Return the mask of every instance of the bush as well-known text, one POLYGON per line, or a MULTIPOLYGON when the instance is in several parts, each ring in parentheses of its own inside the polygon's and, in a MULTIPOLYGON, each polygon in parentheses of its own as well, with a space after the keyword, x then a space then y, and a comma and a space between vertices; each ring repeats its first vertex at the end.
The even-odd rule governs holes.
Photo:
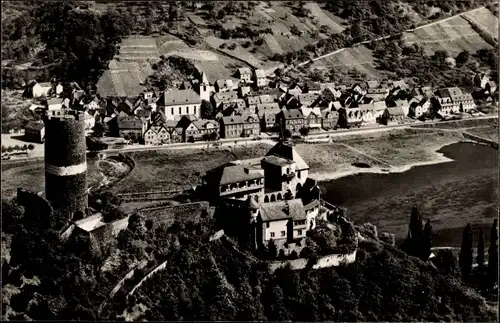
POLYGON ((233 43, 229 45, 228 48, 229 50, 233 50, 236 49, 237 46, 236 43, 233 43))

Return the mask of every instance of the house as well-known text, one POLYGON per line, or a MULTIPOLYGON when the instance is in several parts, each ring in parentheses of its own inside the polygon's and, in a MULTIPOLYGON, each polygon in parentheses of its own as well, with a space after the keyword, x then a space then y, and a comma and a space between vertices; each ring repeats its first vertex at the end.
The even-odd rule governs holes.
POLYGON ((491 95, 495 93, 497 89, 497 84, 493 81, 488 81, 485 86, 485 90, 487 91, 489 95, 491 95))
POLYGON ((229 138, 246 137, 255 136, 259 135, 260 131, 260 126, 258 117, 254 114, 248 114, 243 116, 232 116, 222 117, 220 129, 221 129, 221 137, 225 138, 229 138))
POLYGON ((35 98, 45 97, 49 96, 50 92, 53 88, 51 83, 49 82, 43 82, 39 83, 35 82, 31 87, 32 97, 35 98))
POLYGON ((375 101, 371 104, 373 104, 373 109, 375 116, 376 119, 381 117, 387 107, 387 105, 385 101, 375 101))
POLYGON ((298 84, 291 85, 288 89, 287 93, 294 96, 298 96, 298 95, 303 93, 302 87, 298 84))
POLYGON ((145 125, 141 119, 135 116, 127 116, 122 114, 117 117, 118 131, 119 136, 125 139, 130 139, 134 141, 137 141, 141 139, 144 132, 145 125))
POLYGON ((366 81, 363 86, 363 88, 368 89, 374 89, 378 88, 380 84, 379 83, 379 82, 375 80, 370 80, 372 81, 366 81))
POLYGON ((255 72, 255 78, 257 87, 264 87, 268 85, 268 81, 266 76, 264 70, 260 69, 256 69, 255 72))
POLYGON ((99 100, 97 97, 88 96, 82 98, 79 103, 82 108, 86 110, 96 110, 100 109, 100 105, 99 100))
POLYGON ((55 94, 58 96, 63 92, 64 88, 59 82, 54 88, 55 94))
POLYGON ((250 195, 264 195, 264 174, 262 170, 254 167, 241 165, 233 163, 228 163, 208 171, 202 178, 203 184, 207 187, 207 191, 212 195, 211 198, 215 198, 240 199, 244 200, 250 195))
POLYGON ((279 128, 278 119, 278 115, 280 112, 280 110, 264 110, 264 112, 260 115, 259 115, 261 122, 261 127, 264 132, 270 132, 277 131, 279 128))
POLYGON ((193 123, 198 130, 201 135, 202 139, 205 140, 209 138, 211 134, 216 134, 211 136, 213 136, 217 138, 219 137, 220 126, 218 122, 214 120, 195 120, 197 121, 193 121, 193 123))
POLYGON ((451 87, 438 90, 437 94, 434 98, 431 103, 436 109, 440 111, 440 114, 445 115, 462 112, 462 111, 466 112, 476 107, 473 99, 471 93, 463 93, 462 90, 456 87, 451 87))
POLYGON ((310 129, 311 130, 317 130, 321 129, 322 125, 322 117, 321 110, 318 108, 309 108, 304 106, 300 108, 300 110, 304 117, 304 127, 306 127, 310 129))
POLYGON ((340 98, 342 94, 340 91, 332 87, 328 87, 324 89, 321 94, 322 97, 327 100, 334 101, 340 98))
POLYGON ((401 80, 397 81, 393 81, 392 83, 393 89, 397 88, 401 90, 408 90, 409 88, 405 81, 404 80, 401 80))
POLYGON ((174 120, 179 119, 183 116, 188 115, 193 115, 197 117, 197 118, 201 118, 201 101, 200 96, 196 92, 191 89, 184 90, 172 89, 162 93, 157 103, 158 107, 163 108, 165 116, 167 120, 174 120))
POLYGON ((249 86, 243 85, 245 86, 240 86, 240 93, 241 97, 244 97, 248 96, 251 91, 251 90, 250 86, 249 86))
POLYGON ((376 122, 376 115, 374 109, 374 105, 372 104, 362 104, 358 107, 361 117, 362 123, 365 124, 375 124, 376 122))
POLYGON ((219 92, 215 93, 212 97, 212 103, 215 109, 217 109, 221 108, 222 104, 228 104, 236 102, 238 100, 238 96, 236 92, 234 91, 228 91, 226 92, 219 92))
POLYGON ((417 100, 413 101, 413 99, 411 100, 409 113, 408 115, 413 117, 418 118, 423 115, 423 114, 428 112, 431 105, 431 100, 430 100, 426 97, 420 96, 420 100, 418 100, 418 97, 415 97, 417 100))
POLYGON ((380 87, 376 88, 368 88, 366 92, 365 98, 370 98, 374 100, 375 101, 380 101, 385 99, 389 94, 389 89, 380 87))
POLYGON ((395 100, 394 103, 393 107, 401 107, 404 112, 405 116, 407 116, 409 112, 410 105, 408 101, 409 100, 395 100))
POLYGON ((259 103, 258 105, 257 103, 256 110, 257 114, 261 114, 265 111, 278 111, 280 110, 279 105, 278 103, 259 103))
POLYGON ((310 106, 319 98, 319 94, 315 92, 311 93, 299 94, 298 97, 298 101, 300 104, 301 105, 310 106))
POLYGON ((474 85, 483 89, 487 86, 486 85, 490 80, 489 76, 483 73, 477 73, 474 77, 473 82, 474 80, 474 85))
POLYGON ((246 98, 247 104, 247 105, 250 109, 254 109, 258 106, 257 105, 261 103, 260 98, 260 96, 249 96, 246 98))
POLYGON ((62 99, 60 98, 54 98, 52 99, 48 99, 43 102, 44 103, 44 107, 49 111, 59 111, 62 109, 66 108, 70 108, 70 100, 67 98, 62 99))
POLYGON ((259 96, 260 100, 260 103, 265 104, 270 103, 274 103, 276 100, 276 96, 274 95, 268 94, 264 94, 266 95, 261 95, 259 96))
POLYGON ((252 73, 251 69, 247 67, 243 67, 238 69, 238 73, 241 81, 245 83, 251 83, 252 79, 252 73))
POLYGON ((305 120, 303 115, 300 109, 293 109, 289 110, 287 109, 283 109, 279 115, 279 122, 283 130, 284 129, 288 129, 292 134, 296 133, 304 127, 305 120))
POLYGON ((29 121, 26 125, 24 129, 25 131, 24 137, 29 141, 38 142, 38 143, 42 143, 44 142, 45 132, 45 126, 43 121, 41 120, 37 120, 39 121, 29 121))
POLYGON ((256 238, 253 243, 256 248, 268 247, 270 240, 274 241, 275 245, 281 245, 287 242, 291 244, 294 240, 304 238, 308 229, 307 218, 303 203, 301 199, 294 199, 292 200, 278 201, 270 203, 266 203, 258 204, 252 207, 254 214, 251 224, 255 229, 255 234, 251 235, 256 238))
POLYGON ((325 130, 329 130, 336 129, 339 117, 339 115, 338 111, 328 109, 324 109, 326 110, 323 110, 321 115, 322 117, 321 122, 322 120, 322 128, 325 130))
POLYGON ((305 93, 311 93, 320 94, 322 90, 320 84, 315 82, 307 82, 304 87, 305 93))
POLYGON ((380 119, 384 120, 383 123, 387 125, 390 124, 399 124, 404 122, 405 116, 404 110, 400 107, 390 107, 385 110, 382 118, 380 119))
POLYGON ((233 81, 230 79, 220 79, 215 82, 215 88, 217 92, 225 92, 233 90, 233 81))
POLYGON ((89 131, 93 129, 95 125, 95 120, 96 122, 95 116, 89 114, 86 110, 84 114, 85 130, 88 131, 89 131))

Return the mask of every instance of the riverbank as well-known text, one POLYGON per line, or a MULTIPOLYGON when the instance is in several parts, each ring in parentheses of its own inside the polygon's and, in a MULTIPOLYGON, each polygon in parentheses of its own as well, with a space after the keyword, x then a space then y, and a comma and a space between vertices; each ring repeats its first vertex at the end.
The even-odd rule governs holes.
POLYGON ((370 222, 376 225, 380 231, 394 233, 397 240, 404 239, 407 233, 408 223, 412 207, 417 206, 421 211, 424 219, 430 219, 435 233, 435 246, 454 246, 460 244, 461 232, 467 223, 471 224, 475 230, 479 228, 487 229, 498 214, 497 198, 498 190, 498 170, 497 151, 489 146, 472 142, 461 141, 443 147, 436 152, 442 159, 395 167, 391 172, 374 173, 378 170, 364 169, 357 170, 355 175, 337 173, 337 180, 331 173, 329 178, 320 182, 322 198, 333 204, 347 208, 349 217, 356 223, 370 222))

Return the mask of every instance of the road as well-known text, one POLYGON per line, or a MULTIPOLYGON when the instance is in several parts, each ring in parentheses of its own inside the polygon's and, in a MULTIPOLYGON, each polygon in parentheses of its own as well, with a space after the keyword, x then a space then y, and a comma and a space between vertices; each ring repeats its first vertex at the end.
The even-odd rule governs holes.
MULTIPOLYGON (((334 137, 365 134, 391 130, 396 129, 403 129, 425 124, 447 123, 456 122, 455 121, 437 121, 392 125, 386 126, 380 125, 372 127, 366 127, 349 129, 325 131, 315 134, 309 134, 305 139, 309 140, 317 138, 334 137)), ((145 151, 171 149, 169 150, 184 149, 191 149, 214 148, 214 142, 199 142, 195 143, 181 143, 158 146, 144 146, 140 145, 132 146, 116 149, 108 149, 100 152, 104 154, 110 154, 145 151)), ((219 143, 218 147, 246 146, 260 143, 274 145, 279 135, 263 136, 264 138, 257 140, 245 138, 222 139, 216 142, 219 143)), ((30 157, 19 159, 6 161, 2 161, 2 164, 12 164, 36 161, 43 161, 43 157, 30 157)), ((489 116, 482 116, 463 120, 494 119, 499 116, 489 116)))

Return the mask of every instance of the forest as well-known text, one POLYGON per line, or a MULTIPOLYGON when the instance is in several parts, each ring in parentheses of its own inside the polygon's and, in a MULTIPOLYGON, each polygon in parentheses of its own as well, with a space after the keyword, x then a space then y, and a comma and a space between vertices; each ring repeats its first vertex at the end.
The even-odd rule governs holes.
POLYGON ((121 232, 116 239, 100 245, 94 238, 76 237, 62 244, 57 233, 63 222, 57 214, 49 214, 42 210, 27 209, 23 211, 12 202, 2 201, 2 229, 11 239, 10 261, 5 260, 2 266, 2 287, 4 291, 19 290, 3 298, 3 318, 13 319, 122 320, 125 315, 140 320, 245 320, 340 321, 493 321, 497 318, 482 298, 462 282, 457 264, 451 261, 456 270, 441 271, 416 257, 410 255, 373 235, 359 244, 356 263, 313 271, 310 266, 301 271, 293 271, 287 267, 271 273, 265 263, 232 251, 222 240, 208 242, 204 237, 216 229, 214 220, 207 213, 197 221, 189 219, 174 222, 171 226, 160 225, 139 215, 132 215, 126 230, 121 232), (106 298, 116 283, 139 261, 146 261, 146 267, 136 271, 133 278, 111 299, 106 298), (167 260, 165 269, 155 274, 129 296, 132 287, 152 269, 167 260), (39 281, 39 284, 22 283, 28 280, 39 281), (99 307, 107 299, 106 306, 99 307))
MULTIPOLYGON (((63 81, 75 81, 86 87, 94 84, 107 66, 108 61, 112 58, 117 50, 116 46, 122 37, 128 34, 131 27, 125 16, 120 15, 114 10, 110 10, 101 15, 95 13, 88 10, 82 10, 78 8, 81 3, 74 1, 65 2, 46 2, 24 3, 20 15, 11 17, 2 15, 2 60, 12 60, 16 63, 32 62, 35 69, 42 70, 38 73, 39 81, 49 81, 53 78, 63 81)), ((29 76, 28 71, 11 68, 4 68, 2 74, 2 87, 14 87, 29 76)))

